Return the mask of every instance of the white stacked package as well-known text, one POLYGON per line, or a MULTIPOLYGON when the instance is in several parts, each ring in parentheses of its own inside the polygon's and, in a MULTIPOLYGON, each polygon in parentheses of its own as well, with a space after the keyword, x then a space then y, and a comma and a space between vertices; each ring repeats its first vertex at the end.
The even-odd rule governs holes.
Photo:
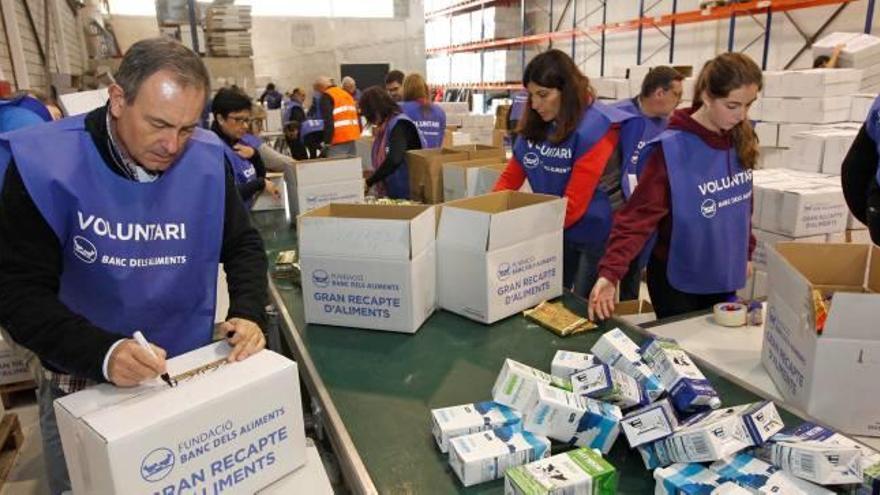
POLYGON ((523 429, 537 435, 543 436, 575 446, 599 449, 604 453, 608 453, 619 435, 619 426, 622 415, 620 408, 614 405, 582 397, 569 392, 543 383, 538 383, 533 403, 526 411, 523 423, 523 429))
POLYGON ((447 55, 428 57, 426 61, 426 76, 428 84, 441 85, 445 85, 451 83, 451 57, 447 55))
POLYGON ((863 71, 856 69, 837 69, 819 68, 817 69, 786 71, 772 71, 764 73, 764 83, 763 96, 767 98, 795 98, 799 99, 832 97, 837 96, 848 96, 859 91, 862 78, 863 71))
POLYGON ((734 482, 754 494, 761 495, 783 494, 788 495, 832 495, 832 491, 794 477, 774 466, 749 454, 741 453, 715 462, 708 467, 724 478, 734 482))
POLYGON ((492 389, 492 397, 495 402, 511 407, 520 411, 525 411, 531 406, 533 399, 532 395, 536 392, 538 384, 548 384, 566 390, 570 390, 570 383, 566 380, 555 377, 536 369, 511 359, 506 359, 492 389))
POLYGON ((640 386, 636 380, 623 372, 604 364, 602 364, 571 375, 571 381, 572 391, 578 395, 611 403, 625 409, 641 405, 647 402, 640 386))
POLYGON ((880 89, 880 38, 869 34, 857 33, 834 32, 812 44, 813 58, 822 55, 831 57, 836 46, 843 45, 843 49, 840 54, 837 65, 840 68, 855 68, 863 70, 863 75, 860 88, 861 92, 871 92, 876 94, 880 89))
POLYGON ((802 132, 791 136, 790 149, 785 157, 785 162, 790 168, 811 172, 819 172, 832 175, 840 175, 842 163, 858 132, 858 128, 853 129, 841 128, 821 129, 802 132))
MULTIPOLYGON (((483 39, 487 40, 507 38, 521 36, 523 32, 520 10, 518 6, 501 6, 484 7, 482 10, 482 27, 483 39)), ((480 10, 473 13, 476 23, 479 18, 480 10)))
POLYGON ((624 78, 591 78, 590 81, 600 98, 606 99, 614 101, 631 97, 628 80, 624 78))
POLYGON ((446 16, 440 16, 426 20, 425 27, 425 48, 428 49, 444 47, 451 45, 451 24, 450 17, 446 16))
POLYGON ((432 419, 432 432, 441 452, 446 453, 449 447, 449 441, 453 438, 460 436, 508 426, 513 426, 521 423, 522 417, 519 412, 501 404, 491 401, 482 402, 432 409, 431 413, 432 419))
POLYGON ((761 120, 768 122, 827 124, 847 121, 849 117, 852 97, 848 95, 841 96, 827 96, 811 98, 783 98, 761 97, 761 120))
POLYGON ((505 427, 457 437, 450 440, 449 463, 464 487, 502 478, 508 469, 548 457, 550 452, 550 441, 546 438, 534 435, 517 427, 505 427))
POLYGON ((555 354, 551 364, 551 375, 567 380, 573 374, 599 364, 595 356, 590 354, 563 350, 558 350, 555 354))
POLYGON ((690 495, 694 494, 721 495, 743 495, 751 493, 726 480, 717 473, 700 464, 688 463, 677 463, 668 467, 655 469, 653 475, 656 482, 655 495, 690 495))
POLYGON ((790 169, 770 169, 753 171, 753 228, 794 237, 804 237, 823 234, 842 233, 846 228, 849 215, 839 178, 824 174, 790 169))
POLYGON ((852 98, 851 111, 849 120, 853 122, 863 122, 865 121, 874 102, 877 98, 877 94, 866 93, 861 94, 854 94, 852 98))
POLYGON ((666 391, 660 379, 647 365, 643 360, 638 345, 618 328, 616 328, 601 335, 590 351, 601 361, 625 373, 638 381, 649 401, 655 401, 666 391))

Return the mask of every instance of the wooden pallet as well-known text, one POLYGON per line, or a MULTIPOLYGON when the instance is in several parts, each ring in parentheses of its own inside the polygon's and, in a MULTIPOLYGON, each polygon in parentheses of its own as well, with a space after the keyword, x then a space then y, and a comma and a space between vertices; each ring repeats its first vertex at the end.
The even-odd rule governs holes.
MULTIPOLYGON (((29 393, 38 387, 34 380, 26 380, 24 381, 1 385, 0 386, 0 400, 6 410, 14 406, 19 398, 23 398, 25 395, 25 391, 29 393)), ((32 392, 29 397, 33 397, 32 392)))
POLYGON ((0 487, 4 485, 12 468, 15 463, 24 443, 24 437, 19 420, 17 415, 13 413, 7 413, 0 421, 0 487))

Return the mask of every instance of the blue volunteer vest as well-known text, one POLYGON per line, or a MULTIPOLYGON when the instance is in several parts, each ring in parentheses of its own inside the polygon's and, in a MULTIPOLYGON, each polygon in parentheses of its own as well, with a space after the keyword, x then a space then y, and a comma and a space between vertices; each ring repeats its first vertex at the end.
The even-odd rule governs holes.
POLYGON ((512 95, 512 100, 511 109, 509 115, 509 121, 520 121, 528 103, 528 91, 518 91, 512 95))
POLYGON ((151 342, 165 349, 170 357, 207 345, 212 339, 216 292, 216 283, 222 238, 225 185, 222 144, 213 133, 198 128, 176 163, 154 183, 139 183, 120 177, 106 166, 84 126, 84 114, 36 128, 5 135, 1 138, 10 148, 25 186, 45 219, 59 240, 63 251, 59 298, 67 307, 107 331, 127 336, 140 329, 151 342))
MULTIPOLYGON (((516 139, 513 152, 514 156, 524 169, 533 192, 555 195, 562 197, 568 184, 575 161, 586 153, 607 134, 612 125, 626 120, 630 117, 623 112, 599 102, 594 102, 585 112, 575 131, 557 146, 549 142, 534 143, 520 137, 516 139)), ((566 241, 581 244, 605 243, 610 233, 612 218, 612 208, 606 191, 597 187, 586 212, 577 223, 565 230, 564 237, 566 241)))
MULTIPOLYGON (((385 186, 388 197, 395 199, 405 199, 409 198, 409 176, 408 165, 405 161, 398 167, 396 171, 384 179, 385 186)), ((372 152, 374 167, 378 168, 381 164, 377 162, 378 151, 383 147, 386 155, 390 152, 388 141, 395 126, 402 121, 407 121, 413 124, 419 137, 420 143, 422 148, 426 148, 426 140, 415 124, 405 113, 399 113, 389 119, 383 136, 381 140, 373 139, 372 152)))
POLYGON ((635 188, 638 178, 643 171, 646 161, 642 159, 642 153, 647 143, 665 130, 668 120, 664 118, 651 118, 644 115, 633 99, 627 99, 614 103, 612 106, 633 116, 621 126, 619 141, 621 153, 621 184, 624 195, 627 199, 631 196, 631 191, 635 188))
POLYGON ((298 100, 292 100, 288 102, 284 112, 284 115, 282 120, 284 124, 285 124, 291 121, 291 115, 294 108, 303 108, 303 106, 298 100))
POLYGON ((736 291, 745 286, 751 212, 752 172, 742 167, 735 150, 716 150, 709 147, 697 136, 691 133, 674 130, 662 133, 657 139, 662 145, 670 185, 671 197, 672 228, 667 273, 670 284, 680 291, 695 294, 710 294, 736 291))
MULTIPOLYGON (((249 160, 242 158, 231 146, 224 146, 224 154, 231 165, 236 185, 239 185, 247 183, 257 179, 257 173, 253 163, 249 160)), ((240 143, 253 148, 258 151, 261 142, 259 138, 250 134, 246 134, 240 139, 240 143)), ((256 199, 253 197, 245 201, 246 207, 251 208, 256 199)))
POLYGON ((426 110, 422 104, 416 101, 407 101, 400 104, 403 112, 416 126, 424 138, 425 142, 425 148, 439 148, 442 146, 446 124, 446 115, 442 108, 432 103, 426 110))
POLYGON ((308 119, 303 122, 301 126, 300 137, 300 141, 304 141, 304 137, 315 132, 321 132, 324 128, 324 124, 323 120, 315 119, 308 119))
MULTIPOLYGON (((880 154, 880 97, 878 97, 872 105, 865 123, 866 132, 874 142, 879 156, 880 154)), ((880 184, 880 163, 878 163, 878 170, 875 178, 879 186, 880 184)))

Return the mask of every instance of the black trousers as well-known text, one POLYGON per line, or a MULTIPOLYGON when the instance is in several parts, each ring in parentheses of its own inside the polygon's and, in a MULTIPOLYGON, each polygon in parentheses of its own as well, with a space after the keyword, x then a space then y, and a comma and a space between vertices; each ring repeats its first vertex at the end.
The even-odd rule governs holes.
POLYGON ((682 292, 670 285, 667 276, 667 263, 652 256, 647 267, 647 283, 651 301, 658 319, 670 317, 711 308, 718 303, 729 301, 735 293, 731 292, 712 294, 694 294, 682 292))
POLYGON ((641 284, 641 270, 638 257, 632 261, 627 272, 620 281, 619 296, 620 301, 637 300, 639 299, 641 284))

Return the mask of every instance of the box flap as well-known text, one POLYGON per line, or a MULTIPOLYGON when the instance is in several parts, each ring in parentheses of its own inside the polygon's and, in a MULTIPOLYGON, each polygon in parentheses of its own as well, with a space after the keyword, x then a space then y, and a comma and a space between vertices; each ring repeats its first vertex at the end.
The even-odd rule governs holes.
POLYGON ((344 158, 334 158, 309 160, 298 162, 292 166, 295 172, 295 179, 298 186, 300 187, 323 183, 349 181, 363 178, 362 171, 361 157, 346 157, 344 158))
POLYGON ((411 250, 410 259, 414 259, 434 242, 436 238, 436 208, 430 207, 414 218, 410 224, 411 250))
POLYGON ((815 286, 843 286, 859 288, 863 287, 868 261, 868 246, 852 244, 829 244, 789 243, 777 243, 776 249, 783 258, 805 277, 809 284, 815 286))
POLYGON ((880 332, 878 332, 877 316, 880 312, 880 294, 873 294, 842 292, 836 292, 832 299, 830 312, 821 339, 848 339, 880 341, 880 332))
MULTIPOLYGON (((447 206, 459 202, 455 201, 444 205, 440 209, 437 236, 438 244, 453 245, 472 251, 484 252, 487 248, 491 217, 485 211, 447 206)), ((466 199, 458 201, 469 201, 466 199)))
POLYGON ((488 165, 492 165, 499 164, 499 159, 493 157, 491 158, 481 158, 469 160, 453 162, 445 162, 443 166, 446 167, 457 167, 466 169, 471 168, 483 167, 488 165))
POLYGON ((875 293, 880 294, 880 248, 872 245, 871 250, 869 268, 866 281, 866 287, 868 291, 875 293))
POLYGON ((412 250, 411 225, 412 221, 433 207, 429 205, 380 205, 332 204, 311 211, 298 218, 299 247, 301 256, 344 256, 395 259, 410 259, 412 250))

